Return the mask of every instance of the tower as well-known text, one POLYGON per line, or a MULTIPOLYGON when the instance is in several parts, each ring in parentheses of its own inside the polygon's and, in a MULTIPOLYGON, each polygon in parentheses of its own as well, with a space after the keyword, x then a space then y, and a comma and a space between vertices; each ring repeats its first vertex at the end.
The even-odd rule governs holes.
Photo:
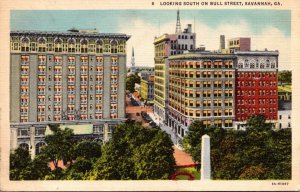
POLYGON ((135 74, 136 70, 135 63, 134 53, 134 49, 132 46, 132 51, 131 64, 131 74, 135 74))
POLYGON ((181 33, 181 26, 180 21, 179 10, 178 8, 177 14, 177 18, 176 27, 176 31, 175 32, 176 34, 181 33))

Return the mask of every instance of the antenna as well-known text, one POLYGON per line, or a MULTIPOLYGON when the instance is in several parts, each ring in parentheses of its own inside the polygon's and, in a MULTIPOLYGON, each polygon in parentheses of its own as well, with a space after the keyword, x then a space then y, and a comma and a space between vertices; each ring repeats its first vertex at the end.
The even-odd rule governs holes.
POLYGON ((181 26, 180 21, 179 8, 178 8, 177 12, 177 16, 176 29, 175 33, 178 34, 176 33, 181 33, 181 26))

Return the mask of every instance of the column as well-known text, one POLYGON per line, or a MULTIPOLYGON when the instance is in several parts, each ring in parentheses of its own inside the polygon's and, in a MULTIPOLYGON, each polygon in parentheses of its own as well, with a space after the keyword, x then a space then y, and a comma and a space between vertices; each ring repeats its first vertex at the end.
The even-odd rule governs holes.
POLYGON ((210 137, 207 135, 203 135, 202 137, 202 141, 201 158, 201 180, 210 180, 211 178, 211 172, 210 155, 210 137))

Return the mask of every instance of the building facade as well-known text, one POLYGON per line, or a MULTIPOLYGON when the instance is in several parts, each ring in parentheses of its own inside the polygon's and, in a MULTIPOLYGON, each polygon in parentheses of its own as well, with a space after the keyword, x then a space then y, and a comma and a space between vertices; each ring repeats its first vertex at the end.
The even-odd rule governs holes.
POLYGON ((146 77, 141 79, 141 98, 143 98, 147 103, 148 104, 153 104, 154 96, 154 75, 148 75, 150 76, 146 76, 146 77))
POLYGON ((261 114, 265 116, 268 121, 273 123, 277 126, 278 100, 278 83, 277 79, 278 69, 278 51, 251 51, 243 52, 239 51, 234 53, 237 57, 237 64, 235 84, 236 84, 236 94, 235 101, 236 99, 235 115, 236 127, 238 128, 252 115, 257 114, 261 114))
POLYGON ((30 149, 33 156, 36 148, 44 144, 43 141, 48 124, 55 124, 72 125, 77 124, 89 126, 92 125, 95 137, 104 141, 109 139, 113 126, 125 120, 125 86, 126 62, 126 42, 130 37, 124 34, 112 34, 82 31, 74 29, 64 32, 13 31, 10 33, 11 41, 10 95, 11 105, 10 122, 11 120, 11 149, 22 146, 30 149))
POLYGON ((155 56, 154 60, 155 62, 154 67, 155 72, 154 83, 154 114, 159 118, 162 123, 166 124, 166 121, 168 113, 167 111, 168 85, 169 64, 168 57, 172 55, 182 54, 187 51, 195 49, 196 39, 196 34, 192 32, 192 25, 188 24, 187 28, 182 31, 181 30, 180 22, 179 11, 177 13, 176 34, 165 34, 159 37, 155 38, 154 42, 155 52, 155 56))
MULTIPOLYGON (((236 51, 251 51, 251 38, 245 38, 240 37, 236 38, 233 38, 228 40, 228 48, 230 53, 234 53, 236 51)), ((224 38, 226 37, 221 37, 224 38)))
POLYGON ((219 54, 207 52, 201 53, 191 53, 178 55, 169 57, 169 79, 168 110, 169 114, 167 122, 168 126, 176 133, 179 138, 182 138, 188 130, 188 126, 195 120, 203 121, 204 125, 207 126, 214 125, 220 127, 229 128, 233 127, 234 114, 235 82, 234 84, 235 74, 235 56, 231 55, 219 54))

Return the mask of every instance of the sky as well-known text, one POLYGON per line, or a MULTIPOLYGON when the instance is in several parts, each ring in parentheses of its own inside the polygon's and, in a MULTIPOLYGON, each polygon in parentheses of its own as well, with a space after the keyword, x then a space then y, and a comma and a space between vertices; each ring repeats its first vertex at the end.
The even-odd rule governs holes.
MULTIPOLYGON (((154 37, 167 33, 171 34, 175 33, 177 13, 176 9, 172 10, 90 10, 82 11, 67 10, 51 11, 52 10, 31 11, 15 10, 11 12, 11 30, 32 30, 55 31, 66 31, 73 27, 80 29, 92 29, 96 28, 100 33, 125 33, 132 36, 127 43, 127 65, 130 66, 132 47, 134 47, 136 66, 154 66, 154 37)), ((279 50, 279 70, 290 69, 291 67, 290 59, 291 29, 291 12, 287 10, 204 10, 199 9, 195 10, 180 10, 180 15, 181 29, 186 28, 187 24, 192 24, 192 30, 196 32, 196 46, 205 45, 207 50, 217 50, 219 47, 219 35, 225 35, 226 39, 237 37, 251 37, 251 49, 254 50, 279 50)))

